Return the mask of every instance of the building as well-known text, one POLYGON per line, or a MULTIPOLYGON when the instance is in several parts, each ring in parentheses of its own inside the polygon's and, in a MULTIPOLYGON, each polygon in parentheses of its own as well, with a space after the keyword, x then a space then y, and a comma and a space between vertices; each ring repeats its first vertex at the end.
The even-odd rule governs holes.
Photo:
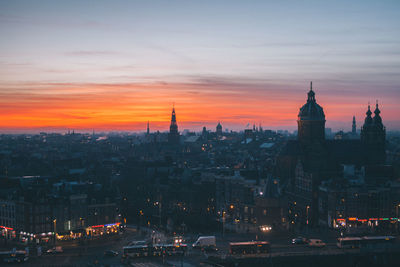
POLYGON ((178 131, 178 127, 176 119, 176 115, 174 107, 173 106, 171 118, 170 130, 168 136, 168 142, 171 144, 175 144, 175 145, 180 143, 180 135, 178 131))
POLYGON ((319 187, 323 181, 340 178, 343 164, 352 164, 358 166, 365 166, 367 171, 366 176, 371 176, 370 170, 376 168, 380 169, 385 161, 385 128, 382 123, 380 115, 380 111, 377 103, 374 118, 371 117, 370 107, 368 107, 367 116, 364 124, 361 130, 361 139, 336 138, 332 140, 325 139, 325 115, 322 107, 317 102, 311 83, 309 91, 307 95, 307 101, 300 109, 297 120, 298 126, 298 133, 297 140, 289 140, 278 157, 277 162, 278 169, 282 170, 279 175, 282 180, 287 180, 288 186, 287 190, 289 202, 289 218, 292 224, 302 224, 317 225, 319 216, 318 201, 319 187), (370 166, 376 166, 371 169, 370 166))
POLYGON ((219 121, 218 124, 216 127, 216 132, 217 136, 222 136, 222 126, 219 121))

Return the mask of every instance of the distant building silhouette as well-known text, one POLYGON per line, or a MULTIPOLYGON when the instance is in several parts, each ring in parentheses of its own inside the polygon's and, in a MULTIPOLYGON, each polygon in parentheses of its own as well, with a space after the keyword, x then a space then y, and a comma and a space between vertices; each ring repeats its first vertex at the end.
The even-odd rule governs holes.
MULTIPOLYGON (((319 216, 318 201, 319 187, 323 181, 338 179, 343 174, 343 164, 366 167, 366 178, 371 179, 377 179, 370 170, 380 170, 385 162, 385 142, 386 132, 380 116, 380 112, 377 102, 374 119, 371 117, 372 113, 369 106, 364 124, 361 130, 361 140, 346 138, 343 132, 336 133, 335 140, 325 139, 325 115, 322 107, 317 104, 311 82, 306 103, 300 109, 298 116, 298 140, 289 140, 278 156, 277 163, 278 175, 284 180, 288 179, 289 208, 294 216, 290 220, 294 223, 299 222, 317 225, 319 216)), ((353 118, 353 132, 355 129, 355 118, 353 118)))
POLYGON ((150 134, 149 121, 147 123, 147 129, 146 134, 149 135, 150 134))
POLYGON ((368 152, 367 156, 367 160, 369 164, 384 164, 386 156, 385 153, 386 130, 382 122, 382 118, 380 116, 380 111, 378 107, 378 102, 376 102, 376 108, 374 112, 374 118, 371 117, 372 113, 370 109, 370 105, 368 105, 368 109, 366 113, 366 116, 364 124, 361 129, 361 141, 366 148, 368 152))
POLYGON ((357 134, 356 127, 356 121, 355 116, 353 116, 352 127, 352 134, 355 135, 357 134))
POLYGON ((312 81, 310 84, 310 90, 308 93, 308 98, 306 104, 301 107, 298 116, 298 140, 303 143, 308 142, 321 142, 325 140, 325 117, 324 112, 322 107, 316 103, 315 94, 312 88, 312 81))
POLYGON ((222 136, 222 126, 219 121, 218 124, 216 127, 216 132, 217 136, 222 136))
POLYGON ((168 135, 168 142, 172 144, 179 144, 180 140, 180 136, 178 131, 178 127, 176 119, 176 115, 174 107, 173 106, 171 118, 170 131, 168 135))

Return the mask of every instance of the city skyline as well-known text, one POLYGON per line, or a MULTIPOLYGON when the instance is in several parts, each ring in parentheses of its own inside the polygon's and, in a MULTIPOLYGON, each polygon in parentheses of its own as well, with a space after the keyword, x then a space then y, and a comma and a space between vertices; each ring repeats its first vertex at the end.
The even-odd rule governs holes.
POLYGON ((257 1, 250 5, 238 2, 202 3, 175 0, 167 7, 156 1, 145 3, 120 1, 118 6, 105 1, 58 3, 47 1, 34 4, 28 1, 1 2, 0 23, 0 34, 6 37, 0 45, 0 131, 14 133, 49 131, 64 132, 68 129, 79 131, 145 131, 148 120, 152 131, 168 131, 171 107, 175 101, 180 129, 201 130, 203 126, 214 129, 219 120, 225 129, 243 130, 247 124, 260 123, 266 128, 295 130, 297 113, 304 100, 309 81, 313 80, 319 103, 325 107, 328 129, 350 131, 352 116, 356 117, 358 129, 364 117, 367 104, 379 100, 387 130, 400 130, 399 84, 400 52, 400 23, 396 12, 400 4, 395 1, 365 1, 325 3, 310 1, 301 4, 294 1, 277 4, 257 1))

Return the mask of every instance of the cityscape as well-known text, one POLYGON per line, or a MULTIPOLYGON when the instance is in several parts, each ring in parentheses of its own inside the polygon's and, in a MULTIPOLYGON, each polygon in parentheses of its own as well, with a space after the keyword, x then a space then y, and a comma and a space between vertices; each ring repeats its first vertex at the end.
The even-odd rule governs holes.
POLYGON ((400 146, 399 99, 400 35, 392 34, 400 29, 399 4, 389 0, 381 4, 357 1, 348 5, 339 0, 336 6, 311 1, 303 6, 287 1, 293 8, 318 17, 326 28, 338 30, 335 34, 321 33, 313 18, 295 25, 284 21, 275 25, 272 18, 303 18, 284 4, 269 3, 205 2, 201 4, 181 1, 142 3, 138 1, 58 2, 3 1, 0 8, 0 33, 8 39, 0 46, 0 248, 0 265, 37 266, 218 266, 397 266, 400 259, 400 146), (350 37, 351 28, 361 38, 349 40, 349 46, 331 41, 346 36, 350 37), (316 53, 329 43, 332 47, 309 60, 302 56, 316 53), (257 60, 270 51, 274 55, 263 65, 257 60), (257 35, 268 36, 274 44, 263 50, 265 40, 257 35), (372 13, 385 19, 378 22, 368 16, 372 13), (239 43, 238 34, 250 38, 239 43), (362 54, 367 42, 369 56, 362 54), (350 69, 347 57, 354 57, 350 69), (307 37, 298 37, 297 31, 303 32, 307 37), (265 29, 258 24, 266 23, 270 28, 265 29), (317 32, 307 35, 310 27, 317 32), (286 69, 288 59, 293 68, 286 69), (376 34, 364 33, 368 28, 376 34))

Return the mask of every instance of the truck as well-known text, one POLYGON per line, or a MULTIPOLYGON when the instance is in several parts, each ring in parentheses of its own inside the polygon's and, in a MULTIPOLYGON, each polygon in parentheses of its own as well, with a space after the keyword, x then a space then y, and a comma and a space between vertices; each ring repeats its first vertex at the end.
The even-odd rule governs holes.
POLYGON ((192 244, 193 248, 202 248, 200 249, 207 248, 215 248, 216 246, 216 237, 214 236, 200 236, 197 240, 197 241, 192 244))

